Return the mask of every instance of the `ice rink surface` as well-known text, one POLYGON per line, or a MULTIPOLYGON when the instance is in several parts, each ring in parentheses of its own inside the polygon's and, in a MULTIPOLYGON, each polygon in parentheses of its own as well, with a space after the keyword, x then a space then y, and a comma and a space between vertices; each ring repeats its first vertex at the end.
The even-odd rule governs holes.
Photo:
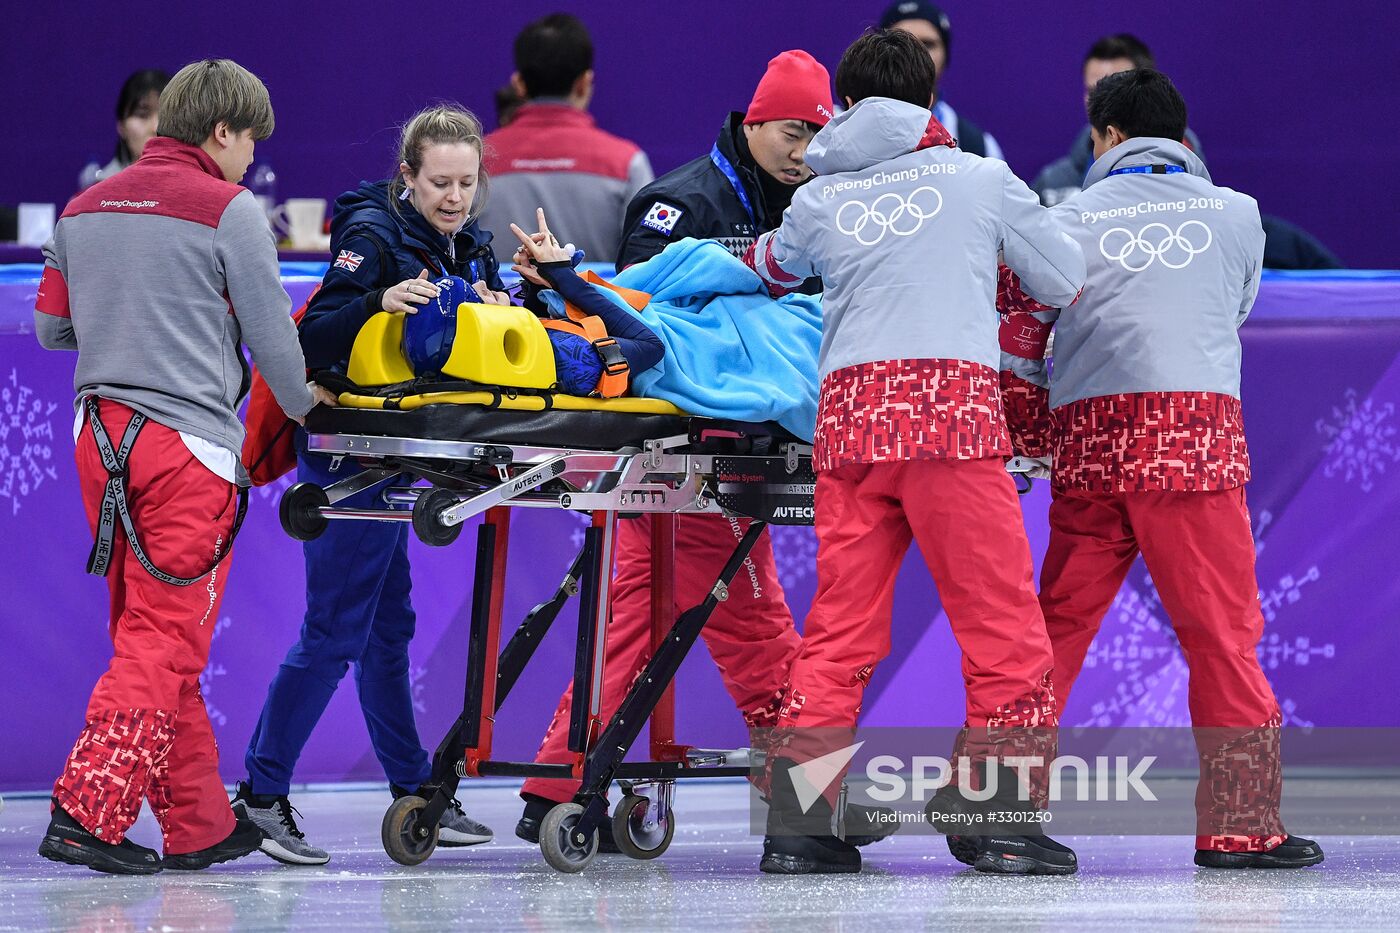
MULTIPOLYGON (((34 853, 48 818, 45 798, 9 798, 0 818, 0 930, 155 930, 439 931, 469 928, 540 931, 723 929, 735 933, 767 931, 928 930, 1024 931, 1161 929, 1316 930, 1400 929, 1400 838, 1319 836, 1328 856, 1323 865, 1299 871, 1209 871, 1193 866, 1191 840, 1177 837, 1062 838, 1078 850, 1082 870, 1075 877, 1019 879, 981 875, 951 860, 941 837, 902 835, 864 849, 865 869, 860 875, 777 877, 757 873, 761 839, 748 835, 748 798, 743 783, 711 780, 683 783, 676 794, 676 839, 663 857, 649 863, 601 854, 582 875, 562 875, 545 865, 537 849, 513 837, 520 802, 509 784, 467 783, 460 795, 470 813, 496 830, 494 843, 466 849, 441 849, 416 869, 397 866, 381 850, 378 827, 389 797, 386 789, 312 790, 294 795, 308 839, 332 852, 330 865, 316 868, 285 867, 257 854, 198 873, 169 872, 142 878, 108 876, 43 860, 34 853)), ((159 836, 147 812, 131 838, 155 846, 159 836)))

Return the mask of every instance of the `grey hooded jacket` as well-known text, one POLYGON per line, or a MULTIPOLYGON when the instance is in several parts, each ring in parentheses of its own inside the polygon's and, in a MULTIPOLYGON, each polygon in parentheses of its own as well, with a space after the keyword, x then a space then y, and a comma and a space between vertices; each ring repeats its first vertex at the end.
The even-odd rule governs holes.
POLYGON ((1108 151, 1089 169, 1084 190, 1050 211, 1082 246, 1089 274, 1081 299, 1061 312, 1056 326, 1050 401, 1052 409, 1090 397, 1145 392, 1213 392, 1239 397, 1241 352, 1237 331, 1254 303, 1260 280, 1265 239, 1255 199, 1213 184, 1203 162, 1183 144, 1164 138, 1136 137, 1108 151), (1180 172, 1110 174, 1123 168, 1178 165, 1180 172))
POLYGON ((1027 293, 1043 303, 1060 306, 1071 302, 1083 284, 1084 260, 1079 247, 1054 222, 1027 186, 1000 160, 981 158, 941 144, 920 149, 934 123, 927 109, 885 98, 867 98, 829 122, 812 140, 805 158, 819 177, 798 190, 779 228, 760 237, 754 248, 754 269, 771 285, 790 288, 795 281, 819 274, 824 282, 823 335, 819 361, 820 376, 861 363, 907 359, 956 359, 997 367, 1000 361, 996 296, 998 252, 1019 276, 1027 293))

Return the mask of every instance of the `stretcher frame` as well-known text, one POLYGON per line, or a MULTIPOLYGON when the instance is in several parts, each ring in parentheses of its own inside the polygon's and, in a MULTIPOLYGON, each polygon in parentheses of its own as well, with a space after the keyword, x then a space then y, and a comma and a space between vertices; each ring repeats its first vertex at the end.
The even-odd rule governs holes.
MULTIPOLYGON (((284 492, 279 508, 284 529, 299 540, 314 537, 332 520, 410 521, 421 540, 436 547, 451 544, 471 517, 484 516, 477 533, 463 709, 434 752, 429 796, 397 799, 383 818, 382 838, 387 854, 403 865, 421 864, 436 848, 439 823, 464 778, 494 776, 580 779, 576 797, 551 809, 539 831, 545 861, 562 872, 582 871, 599 851, 599 833, 609 831, 621 852, 635 858, 654 859, 668 847, 674 832, 674 782, 682 778, 749 776, 763 756, 751 749, 702 749, 676 742, 674 676, 768 523, 812 525, 811 446, 794 440, 777 441, 767 453, 744 452, 756 437, 751 426, 693 420, 691 430, 615 451, 358 434, 309 433, 307 451, 331 457, 333 472, 346 457, 369 464, 363 471, 327 487, 299 482, 284 492), (568 764, 502 761, 491 758, 495 717, 565 604, 579 596, 568 748, 574 760, 568 764), (652 655, 610 720, 601 711, 615 525, 619 515, 652 514, 651 589, 652 655), (530 611, 502 650, 500 644, 511 508, 555 508, 590 513, 583 545, 554 593, 530 611), (673 619, 677 515, 742 515, 752 520, 702 602, 673 619), (772 500, 773 507, 735 511, 719 477, 740 469, 780 479, 742 500, 746 505, 772 500), (345 498, 380 486, 383 508, 346 508, 345 498), (649 720, 649 761, 623 761, 649 720), (605 792, 616 779, 625 794, 611 819, 605 792), (708 446, 716 442, 733 450, 714 452, 708 446)), ((1007 469, 1018 476, 1037 476, 1041 463, 1014 459, 1007 469)))
MULTIPOLYGON (((467 670, 462 711, 433 754, 432 798, 401 797, 384 817, 385 851, 402 864, 419 864, 435 849, 438 824, 463 778, 485 776, 576 778, 582 782, 575 799, 550 811, 541 830, 541 849, 550 864, 563 871, 581 871, 598 851, 597 833, 610 831, 625 855, 653 859, 668 846, 674 830, 674 780, 693 777, 748 776, 755 761, 749 749, 700 749, 675 741, 674 675, 769 521, 755 515, 702 602, 674 617, 676 515, 725 515, 716 469, 731 461, 777 469, 798 479, 783 494, 811 503, 810 446, 796 441, 779 442, 773 454, 696 452, 712 441, 741 448, 752 436, 746 426, 723 425, 647 441, 643 447, 610 451, 350 434, 309 434, 307 452, 332 457, 332 471, 346 457, 369 463, 363 471, 324 488, 300 482, 284 492, 280 508, 284 528, 296 538, 313 537, 332 520, 408 521, 425 544, 451 544, 467 520, 482 514, 476 542, 467 670), (568 747, 575 760, 569 764, 500 761, 490 757, 495 716, 569 598, 579 596, 568 747), (603 720, 601 705, 615 523, 619 515, 652 514, 652 656, 610 720, 603 720), (502 651, 500 641, 511 508, 562 508, 591 514, 582 547, 552 595, 529 612, 502 651), (650 721, 650 761, 622 760, 650 721), (346 508, 345 499, 379 486, 382 508, 346 508), (605 793, 617 779, 625 795, 611 827, 605 793)), ((788 523, 811 524, 810 508, 790 508, 788 523)))

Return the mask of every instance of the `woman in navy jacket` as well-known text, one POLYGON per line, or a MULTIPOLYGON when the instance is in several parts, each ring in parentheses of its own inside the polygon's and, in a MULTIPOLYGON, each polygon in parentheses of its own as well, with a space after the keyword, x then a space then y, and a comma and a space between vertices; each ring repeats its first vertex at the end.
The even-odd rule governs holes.
MULTIPOLYGON (((296 864, 325 864, 330 855, 304 840, 287 797, 295 764, 311 732, 351 663, 372 746, 397 797, 414 793, 430 778, 431 762, 418 737, 413 714, 408 648, 416 624, 411 602, 406 523, 332 522, 319 538, 305 543, 307 608, 299 639, 288 653, 274 680, 245 756, 250 780, 241 783, 234 804, 264 829, 263 851, 277 860, 296 864)), ((346 370, 354 338, 367 319, 380 311, 412 313, 439 293, 431 280, 456 274, 499 302, 506 300, 487 234, 474 221, 485 194, 485 178, 480 166, 482 129, 474 116, 456 107, 440 106, 419 112, 403 129, 398 173, 387 182, 367 183, 337 199, 332 224, 332 262, 300 325, 300 338, 309 368, 346 370)), ((492 831, 466 816, 455 802, 442 818, 438 844, 456 847, 488 842, 492 831)), ((304 431, 297 431, 298 480, 326 486, 353 474, 347 461, 332 475, 325 457, 307 457, 304 431)), ((352 496, 346 506, 367 506, 352 496)))

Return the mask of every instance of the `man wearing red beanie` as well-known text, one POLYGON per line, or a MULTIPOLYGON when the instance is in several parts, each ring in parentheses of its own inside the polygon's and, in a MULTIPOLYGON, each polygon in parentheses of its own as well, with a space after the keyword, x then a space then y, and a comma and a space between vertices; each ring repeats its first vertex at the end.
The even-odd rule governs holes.
POLYGON ((739 258, 758 235, 777 226, 796 189, 812 175, 803 160, 808 142, 834 115, 829 74, 825 68, 804 50, 788 50, 771 59, 746 112, 729 114, 710 152, 672 171, 639 191, 630 202, 623 227, 624 237, 617 263, 618 270, 656 255, 670 243, 689 237, 717 239, 739 258))
MULTIPOLYGON (((777 227, 797 188, 812 175, 803 160, 808 141, 832 116, 831 82, 825 68, 804 51, 786 51, 771 60, 746 113, 730 113, 711 152, 671 172, 641 190, 629 205, 618 269, 651 258, 673 242, 688 237, 716 239, 740 257, 759 234, 777 227)), ((701 633, 741 714, 752 728, 773 726, 783 685, 801 645, 775 566, 771 542, 765 531, 723 602, 719 603, 701 633)), ((619 521, 601 715, 610 717, 650 655, 651 519, 645 516, 619 521)), ((748 525, 747 521, 707 516, 680 516, 675 525, 675 611, 679 613, 703 601, 748 525)), ((574 796, 578 780, 529 779, 522 788, 525 809, 515 834, 531 842, 537 841, 542 820, 551 807, 574 796)), ((869 808, 849 807, 844 815, 845 840, 862 846, 890 834, 898 824, 879 819, 869 808)), ((565 692, 536 760, 553 764, 573 761, 567 745, 571 693, 565 692)), ((599 837, 603 851, 615 850, 609 832, 599 837)))

